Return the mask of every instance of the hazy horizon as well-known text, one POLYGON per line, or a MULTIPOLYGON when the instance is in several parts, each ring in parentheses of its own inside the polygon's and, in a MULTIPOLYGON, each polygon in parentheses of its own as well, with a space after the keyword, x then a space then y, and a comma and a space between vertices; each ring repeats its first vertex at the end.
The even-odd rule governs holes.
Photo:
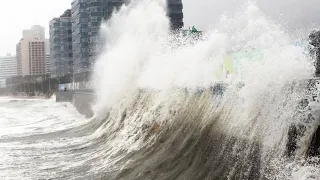
MULTIPOLYGON (((45 27, 46 33, 46 38, 49 38, 49 20, 62 14, 66 9, 71 8, 71 0, 31 0, 27 1, 23 0, 12 0, 7 2, 0 7, 0 19, 4 27, 0 31, 0 56, 4 56, 8 53, 15 54, 15 47, 22 35, 22 30, 30 28, 33 25, 41 25, 45 27), (15 13, 10 12, 12 11, 9 7, 15 7, 15 13)), ((286 29, 305 31, 307 32, 312 29, 317 28, 320 21, 320 13, 318 13, 320 9, 320 0, 309 0, 303 3, 298 0, 285 0, 281 1, 273 0, 255 0, 256 4, 267 17, 279 23, 286 29)), ((196 1, 192 0, 183 0, 184 6, 184 16, 185 28, 194 25, 199 29, 203 30, 207 30, 209 26, 215 24, 223 13, 231 15, 248 1, 246 0, 228 0, 224 1, 212 0, 200 0, 196 1)))

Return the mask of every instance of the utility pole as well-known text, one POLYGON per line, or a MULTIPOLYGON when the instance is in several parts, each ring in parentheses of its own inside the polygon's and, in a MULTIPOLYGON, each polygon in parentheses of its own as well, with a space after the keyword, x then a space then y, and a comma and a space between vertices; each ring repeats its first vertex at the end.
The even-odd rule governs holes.
POLYGON ((49 82, 48 80, 49 84, 49 93, 51 93, 51 85, 50 81, 51 77, 51 74, 49 74, 48 76, 49 78, 49 82))
POLYGON ((74 73, 75 73, 74 66, 74 62, 72 62, 72 75, 73 81, 72 79, 73 83, 73 92, 75 89, 75 80, 74 73))
POLYGON ((35 95, 36 90, 36 76, 33 77, 33 83, 34 87, 33 90, 34 88, 33 92, 35 95))
POLYGON ((41 78, 41 82, 42 92, 44 95, 44 78, 42 74, 41 78))
POLYGON ((74 77, 74 73, 73 71, 72 76, 73 80, 72 78, 73 86, 73 92, 75 89, 75 83, 74 79, 75 81, 74 77))

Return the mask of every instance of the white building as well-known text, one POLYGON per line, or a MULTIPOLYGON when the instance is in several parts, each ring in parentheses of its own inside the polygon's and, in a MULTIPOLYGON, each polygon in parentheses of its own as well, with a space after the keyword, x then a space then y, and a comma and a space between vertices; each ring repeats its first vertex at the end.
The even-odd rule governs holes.
POLYGON ((49 39, 45 39, 45 45, 46 59, 46 74, 50 74, 51 70, 50 72, 50 64, 51 66, 50 57, 50 43, 49 39))
POLYGON ((22 38, 25 39, 32 39, 45 40, 45 31, 44 27, 43 27, 39 25, 35 25, 33 26, 29 29, 27 29, 23 30, 22 34, 22 38))
POLYGON ((34 39, 21 39, 19 43, 16 46, 16 51, 18 71, 18 75, 26 76, 27 75, 42 75, 46 74, 46 61, 45 46, 45 42, 44 40, 34 39))
POLYGON ((50 74, 50 54, 46 54, 46 68, 45 66, 46 70, 46 74, 50 74))
POLYGON ((0 57, 0 87, 2 88, 6 87, 6 78, 17 75, 17 63, 16 56, 14 56, 8 55, 4 57, 0 57))
POLYGON ((46 74, 47 68, 47 62, 46 51, 48 42, 49 41, 45 39, 45 28, 39 25, 35 25, 28 29, 23 30, 22 34, 22 38, 16 46, 17 66, 17 74, 22 76, 29 75, 42 75, 46 74))

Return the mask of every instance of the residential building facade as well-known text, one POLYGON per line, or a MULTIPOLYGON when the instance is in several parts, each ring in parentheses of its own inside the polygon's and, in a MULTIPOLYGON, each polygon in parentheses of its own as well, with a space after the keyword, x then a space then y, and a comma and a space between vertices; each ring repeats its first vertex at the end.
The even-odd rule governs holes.
POLYGON ((17 74, 22 76, 31 75, 42 75, 46 73, 45 67, 46 61, 45 54, 45 42, 46 41, 35 38, 33 39, 21 39, 19 43, 16 46, 17 71, 17 74))
POLYGON ((170 20, 171 28, 175 30, 176 29, 180 29, 184 26, 183 17, 183 7, 182 0, 167 0, 167 16, 168 16, 170 20))
MULTIPOLYGON (((98 33, 102 22, 108 20, 111 16, 113 11, 120 8, 123 4, 128 2, 131 0, 73 0, 72 5, 71 11, 72 27, 73 57, 74 67, 75 73, 89 71, 91 67, 94 63, 99 53, 103 48, 105 44, 106 39, 98 33)), ((172 29, 179 29, 183 27, 183 9, 182 0, 167 0, 167 14, 170 20, 172 29)))
POLYGON ((75 73, 78 73, 88 71, 90 67, 89 66, 89 58, 88 37, 89 39, 88 30, 88 5, 87 0, 74 0, 72 3, 71 11, 72 21, 72 37, 73 55, 74 69, 75 73))
POLYGON ((51 59, 50 54, 46 53, 46 65, 45 70, 46 68, 45 72, 46 70, 46 74, 51 74, 51 59))
POLYGON ((51 74, 51 68, 50 70, 51 65, 50 50, 50 41, 49 39, 45 39, 45 44, 46 60, 46 74, 51 74))
POLYGON ((117 9, 123 5, 127 0, 74 0, 72 3, 71 13, 72 11, 72 28, 73 48, 73 52, 74 68, 77 73, 82 72, 89 71, 95 60, 97 55, 102 48, 105 43, 99 33, 100 26, 103 21, 108 19, 111 15, 114 9, 117 9))
POLYGON ((89 36, 88 40, 89 50, 89 60, 90 64, 94 63, 99 53, 103 48, 106 43, 105 41, 105 37, 100 35, 100 28, 101 24, 103 21, 107 21, 111 16, 114 10, 119 10, 124 3, 128 2, 128 0, 100 0, 100 2, 91 1, 87 1, 89 2, 88 7, 88 17, 89 36))
POLYGON ((17 65, 16 56, 13 56, 9 54, 7 56, 1 57, 0 58, 0 88, 2 88, 6 87, 6 78, 17 75, 17 65))
POLYGON ((49 30, 50 36, 50 68, 51 76, 55 77, 58 76, 64 76, 68 74, 73 74, 73 57, 72 38, 72 34, 71 9, 67 9, 61 16, 57 18, 52 19, 50 22, 49 30))
POLYGON ((17 71, 17 75, 21 76, 32 75, 42 75, 46 73, 46 54, 45 31, 44 27, 43 27, 39 25, 35 25, 28 29, 23 30, 22 34, 22 38, 18 43, 16 46, 16 57, 17 71))

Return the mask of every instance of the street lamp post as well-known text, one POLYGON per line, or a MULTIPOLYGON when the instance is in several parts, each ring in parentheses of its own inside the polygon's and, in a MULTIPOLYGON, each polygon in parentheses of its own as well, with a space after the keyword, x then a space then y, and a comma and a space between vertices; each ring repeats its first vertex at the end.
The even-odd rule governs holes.
POLYGON ((48 85, 49 89, 49 93, 51 93, 51 84, 50 80, 51 78, 51 74, 49 74, 48 76, 49 78, 49 82, 48 80, 49 83, 49 87, 48 85))
POLYGON ((74 71, 73 69, 72 76, 73 88, 73 92, 75 89, 75 82, 74 71))
POLYGON ((35 94, 37 90, 36 89, 36 76, 35 76, 32 78, 33 82, 33 93, 35 94))

